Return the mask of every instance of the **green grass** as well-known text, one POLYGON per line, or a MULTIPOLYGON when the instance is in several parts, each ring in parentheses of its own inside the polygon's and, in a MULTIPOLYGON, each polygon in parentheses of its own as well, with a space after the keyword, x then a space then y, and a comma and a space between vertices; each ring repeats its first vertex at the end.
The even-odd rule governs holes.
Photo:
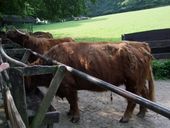
POLYGON ((60 23, 54 23, 46 25, 38 25, 34 26, 34 31, 47 31, 52 33, 54 37, 71 37, 77 40, 78 41, 119 41, 121 37, 122 34, 135 32, 148 30, 166 28, 170 28, 170 6, 165 6, 167 7, 164 7, 149 9, 137 11, 122 13, 103 16, 96 17, 88 19, 89 20, 76 21, 72 21, 60 23))

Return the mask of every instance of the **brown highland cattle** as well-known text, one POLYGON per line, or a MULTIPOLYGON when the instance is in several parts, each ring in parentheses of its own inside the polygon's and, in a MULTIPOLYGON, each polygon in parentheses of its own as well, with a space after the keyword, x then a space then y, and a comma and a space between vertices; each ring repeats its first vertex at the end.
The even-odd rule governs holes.
POLYGON ((17 43, 26 48, 28 48, 38 53, 42 54, 49 50, 51 47, 57 44, 65 42, 71 42, 75 41, 71 38, 70 37, 58 39, 52 39, 43 37, 39 38, 34 36, 32 36, 27 33, 22 32, 18 30, 12 30, 14 31, 9 31, 6 33, 7 37, 8 38, 12 40, 13 42, 17 43))
MULTIPOLYGON (((153 77, 151 67, 151 62, 152 58, 148 44, 139 42, 123 42, 119 43, 64 43, 56 45, 49 50, 45 55, 45 56, 55 60, 91 75, 110 83, 117 86, 121 85, 125 85, 127 91, 129 91, 133 93, 152 100, 154 99, 154 88, 153 77), (148 88, 146 85, 146 81, 148 81, 148 88)), ((91 83, 68 72, 67 73, 58 90, 56 95, 62 98, 66 98, 70 105, 70 109, 68 114, 72 116, 71 122, 77 122, 80 118, 80 114, 78 104, 77 90, 85 90, 101 92, 107 90, 91 83)), ((26 88, 33 88, 39 85, 48 87, 52 78, 52 75, 43 75, 31 77, 31 81, 29 81, 32 85, 26 85, 26 88)), ((119 122, 128 122, 130 118, 135 107, 136 103, 132 101, 127 99, 128 103, 127 107, 123 116, 119 122)), ((140 106, 139 116, 144 117, 145 116, 146 108, 140 106)), ((39 58, 34 64, 41 65, 46 65, 47 63, 39 58)))
MULTIPOLYGON (((9 31, 6 33, 6 37, 14 42, 19 44, 24 47, 32 50, 38 53, 43 54, 46 52, 52 47, 57 44, 65 42, 71 42, 75 41, 73 39, 69 37, 57 39, 48 38, 44 37, 41 34, 41 38, 39 37, 34 36, 27 33, 22 32, 18 30, 12 30, 14 31, 9 31)), ((32 62, 36 60, 36 57, 35 56, 31 56, 31 58, 30 62, 32 62)))

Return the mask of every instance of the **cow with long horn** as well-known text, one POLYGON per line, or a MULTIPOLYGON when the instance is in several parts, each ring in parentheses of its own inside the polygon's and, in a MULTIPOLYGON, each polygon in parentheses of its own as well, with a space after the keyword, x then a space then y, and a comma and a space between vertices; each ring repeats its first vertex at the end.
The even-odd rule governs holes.
MULTIPOLYGON (((65 42, 74 42, 74 40, 73 39, 69 37, 57 39, 48 38, 40 37, 42 38, 33 36, 28 33, 22 32, 20 30, 16 29, 15 30, 9 31, 6 33, 7 38, 11 40, 16 43, 17 43, 26 48, 28 48, 38 53, 43 54, 49 50, 50 48, 57 44, 65 42)), ((34 58, 30 61, 32 62, 36 59, 34 58)))

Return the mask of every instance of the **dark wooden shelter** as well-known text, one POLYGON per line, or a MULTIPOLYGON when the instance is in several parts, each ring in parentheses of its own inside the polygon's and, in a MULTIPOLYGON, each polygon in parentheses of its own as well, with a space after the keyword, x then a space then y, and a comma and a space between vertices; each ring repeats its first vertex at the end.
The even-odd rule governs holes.
POLYGON ((122 40, 137 41, 144 41, 148 43, 150 44, 148 45, 150 45, 153 56, 157 59, 170 59, 170 28, 166 28, 162 29, 158 29, 146 31, 139 32, 133 33, 123 34, 122 36, 122 40))
POLYGON ((26 31, 32 32, 33 30, 33 24, 36 23, 36 19, 32 17, 28 16, 24 16, 12 15, 3 15, 0 19, 0 30, 2 31, 6 31, 13 28, 17 28, 22 29, 26 31))

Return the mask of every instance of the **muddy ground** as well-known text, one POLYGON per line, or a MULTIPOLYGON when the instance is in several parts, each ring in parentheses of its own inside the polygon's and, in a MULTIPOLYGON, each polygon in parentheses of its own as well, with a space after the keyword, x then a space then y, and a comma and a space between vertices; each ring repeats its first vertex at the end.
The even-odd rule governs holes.
MULTIPOLYGON (((65 99, 63 100, 59 99, 55 99, 55 105, 58 111, 60 111, 60 120, 58 124, 54 124, 56 128, 170 128, 170 120, 150 110, 147 112, 146 117, 142 119, 136 116, 136 115, 138 111, 138 105, 136 108, 133 114, 133 116, 129 122, 125 124, 119 123, 119 120, 123 114, 124 111, 126 107, 126 100, 123 98, 115 94, 113 94, 113 101, 110 100, 110 92, 99 93, 86 91, 80 91, 79 94, 79 104, 81 116, 81 120, 78 124, 74 124, 69 121, 70 119, 65 112, 69 110, 69 105, 65 99)), ((170 81, 157 81, 155 82, 156 86, 156 102, 160 104, 169 108, 170 110, 170 81)))

